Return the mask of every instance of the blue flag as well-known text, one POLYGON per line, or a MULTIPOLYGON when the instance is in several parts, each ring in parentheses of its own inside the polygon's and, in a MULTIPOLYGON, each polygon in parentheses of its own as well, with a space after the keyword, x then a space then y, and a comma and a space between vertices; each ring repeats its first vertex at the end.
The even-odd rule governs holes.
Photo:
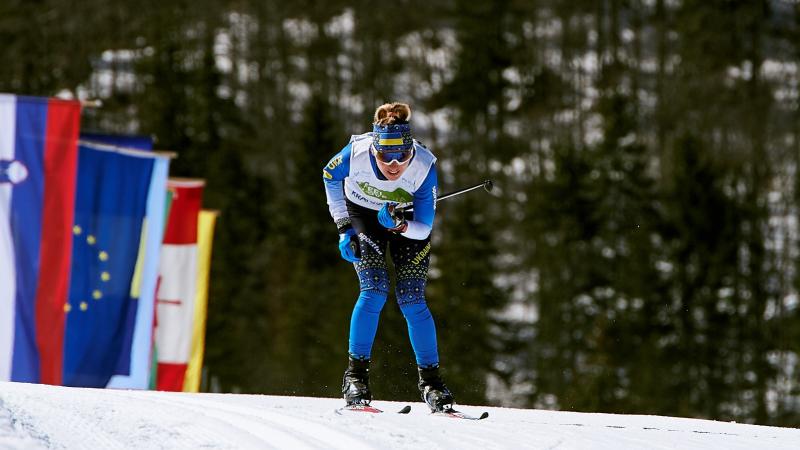
POLYGON ((153 141, 151 137, 139 135, 125 135, 101 133, 80 132, 80 141, 88 141, 92 143, 97 143, 127 148, 131 148, 145 150, 153 150, 153 141))
POLYGON ((154 159, 131 152, 108 150, 86 144, 79 147, 77 188, 73 232, 72 268, 64 343, 64 365, 63 384, 69 386, 92 387, 105 387, 119 365, 121 355, 129 355, 137 308, 137 299, 131 297, 131 289, 141 238, 154 159))
POLYGON ((133 287, 134 297, 138 295, 138 308, 130 352, 121 353, 117 372, 106 387, 121 389, 148 389, 150 385, 153 345, 153 333, 155 309, 155 299, 161 248, 166 218, 166 206, 169 202, 167 198, 167 181, 169 170, 170 156, 154 154, 154 165, 148 198, 144 236, 137 263, 138 276, 133 287))

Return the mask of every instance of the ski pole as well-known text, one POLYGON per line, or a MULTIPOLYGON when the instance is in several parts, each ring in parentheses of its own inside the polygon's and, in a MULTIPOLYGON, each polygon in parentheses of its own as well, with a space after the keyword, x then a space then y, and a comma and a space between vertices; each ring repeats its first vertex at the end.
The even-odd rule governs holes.
MULTIPOLYGON (((493 184, 492 180, 487 180, 483 182, 472 186, 471 186, 455 191, 445 194, 436 198, 436 203, 442 200, 469 192, 476 189, 483 188, 488 192, 491 192, 493 188, 493 184)), ((413 212, 413 205, 409 203, 398 205, 394 208, 393 213, 397 214, 407 212, 413 212)))
POLYGON ((437 202, 444 199, 458 195, 483 187, 487 192, 491 192, 493 188, 493 184, 492 180, 486 180, 484 182, 446 194, 441 196, 437 198, 437 202))

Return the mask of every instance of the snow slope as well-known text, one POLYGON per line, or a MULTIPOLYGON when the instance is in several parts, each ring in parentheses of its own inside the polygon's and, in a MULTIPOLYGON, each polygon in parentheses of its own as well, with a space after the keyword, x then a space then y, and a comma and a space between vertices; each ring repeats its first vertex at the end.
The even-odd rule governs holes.
MULTIPOLYGON (((606 449, 611 450, 646 449, 800 449, 800 430, 700 420, 652 416, 632 416, 461 406, 462 411, 473 413, 489 410, 490 418, 480 421, 469 421, 430 416, 422 403, 413 403, 410 415, 353 413, 338 415, 334 411, 341 403, 340 399, 213 394, 191 394, 136 391, 82 389, 0 382, 0 449, 66 448, 71 449, 209 448, 214 449, 386 449, 391 448, 440 449, 606 449)), ((377 401, 373 404, 386 410, 399 410, 403 403, 377 401)))

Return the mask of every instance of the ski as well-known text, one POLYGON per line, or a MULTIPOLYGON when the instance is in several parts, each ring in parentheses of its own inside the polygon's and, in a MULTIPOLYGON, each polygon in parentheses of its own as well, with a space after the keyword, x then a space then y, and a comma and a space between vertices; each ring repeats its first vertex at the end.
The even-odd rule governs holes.
MULTIPOLYGON (((360 412, 371 413, 375 414, 380 413, 384 413, 385 411, 366 404, 355 404, 342 407, 335 410, 336 413, 341 415, 344 411, 360 412)), ((402 414, 406 414, 410 413, 411 409, 411 405, 407 405, 395 413, 402 414)))
POLYGON ((479 416, 473 416, 456 410, 451 408, 438 412, 433 412, 432 415, 441 417, 445 417, 457 419, 474 420, 482 420, 488 418, 489 413, 485 411, 479 416))

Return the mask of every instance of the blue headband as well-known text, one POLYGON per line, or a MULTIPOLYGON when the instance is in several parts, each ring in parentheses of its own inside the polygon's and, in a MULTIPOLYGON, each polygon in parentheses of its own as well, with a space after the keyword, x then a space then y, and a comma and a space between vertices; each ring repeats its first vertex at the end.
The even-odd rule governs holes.
POLYGON ((413 140, 411 132, 411 126, 407 123, 402 124, 382 125, 373 125, 373 144, 376 150, 381 151, 387 151, 408 150, 413 147, 413 140))

